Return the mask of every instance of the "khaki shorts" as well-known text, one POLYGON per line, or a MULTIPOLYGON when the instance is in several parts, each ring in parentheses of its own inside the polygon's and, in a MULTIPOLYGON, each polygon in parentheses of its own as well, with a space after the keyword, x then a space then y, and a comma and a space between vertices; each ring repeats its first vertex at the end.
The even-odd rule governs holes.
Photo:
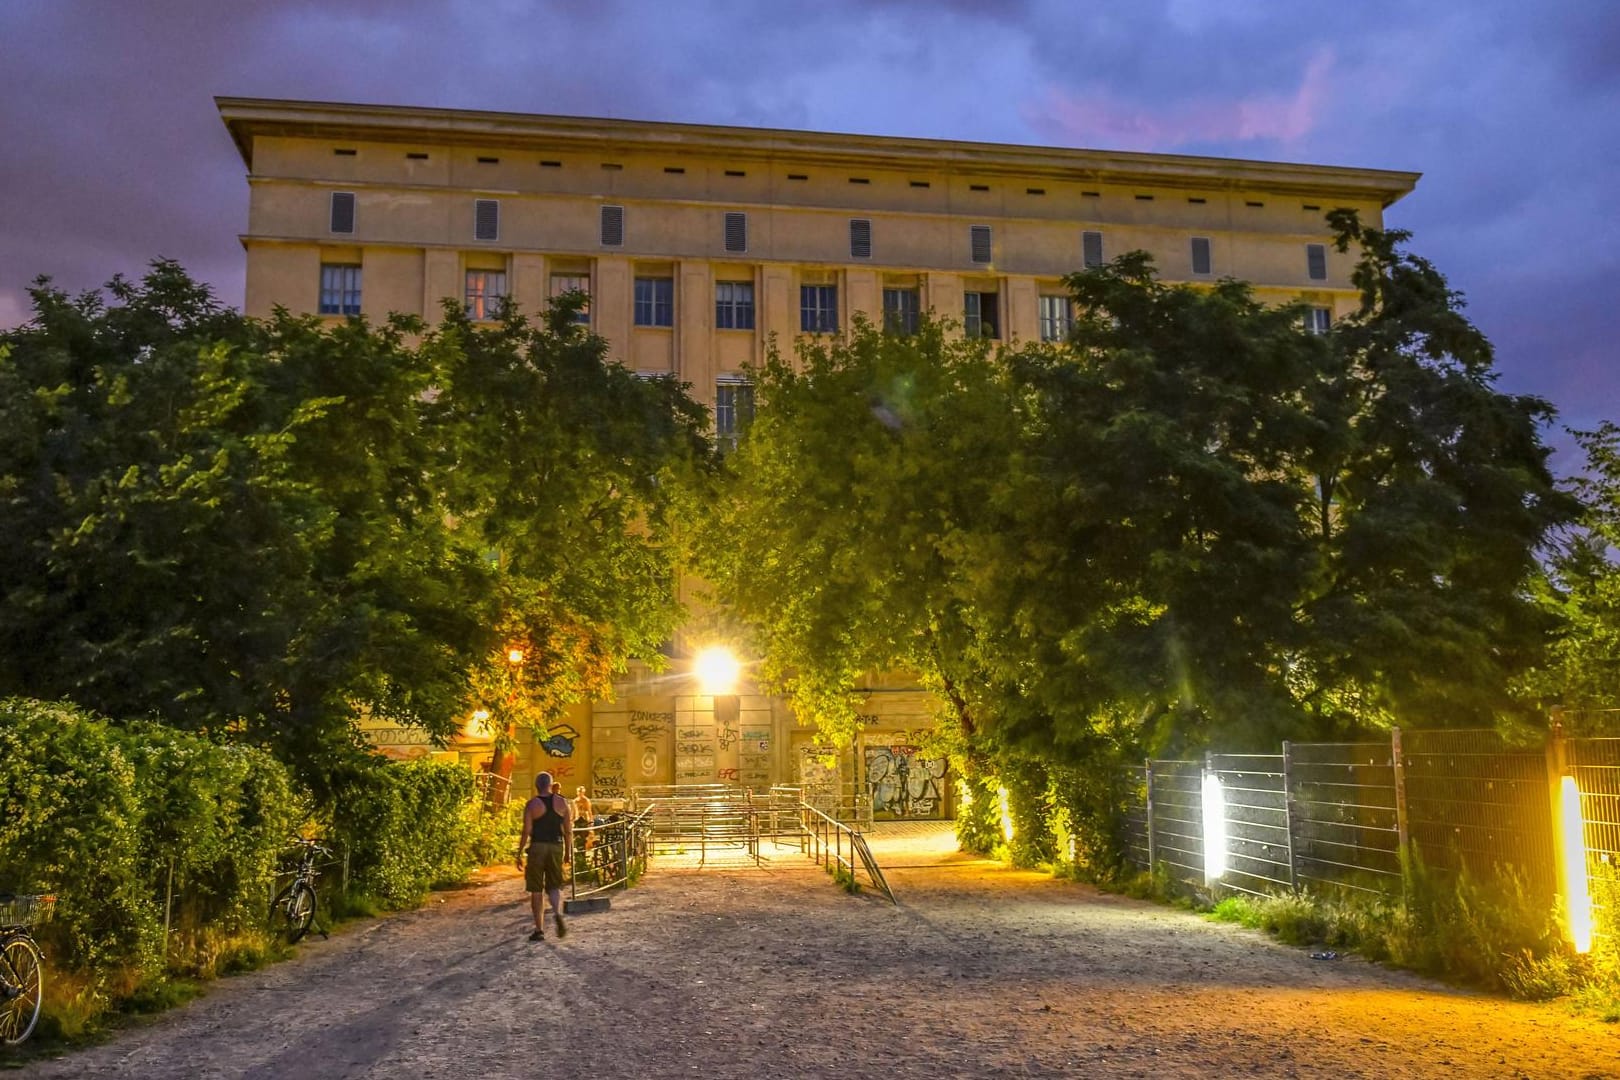
POLYGON ((527 861, 525 865, 525 879, 527 891, 533 893, 562 888, 563 883, 563 867, 564 845, 560 843, 535 842, 529 847, 527 861))

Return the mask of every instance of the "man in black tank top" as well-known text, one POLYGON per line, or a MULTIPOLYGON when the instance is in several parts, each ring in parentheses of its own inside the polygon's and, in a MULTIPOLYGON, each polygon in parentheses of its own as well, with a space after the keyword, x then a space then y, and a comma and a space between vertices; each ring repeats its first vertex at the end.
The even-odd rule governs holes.
POLYGON ((536 779, 537 795, 525 805, 521 839, 517 855, 517 866, 525 871, 526 888, 529 893, 534 925, 529 941, 539 941, 544 939, 544 902, 549 894, 558 939, 567 935, 561 896, 565 865, 570 862, 573 843, 572 805, 568 799, 554 790, 550 773, 542 772, 536 779), (528 865, 523 864, 527 853, 528 865))

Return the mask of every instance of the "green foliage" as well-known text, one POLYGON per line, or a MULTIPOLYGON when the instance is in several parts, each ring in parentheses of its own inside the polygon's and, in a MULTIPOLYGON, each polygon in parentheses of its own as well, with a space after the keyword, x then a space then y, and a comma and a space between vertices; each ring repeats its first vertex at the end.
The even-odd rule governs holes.
POLYGON ((353 745, 356 707, 448 737, 475 706, 489 709, 503 734, 514 722, 543 726, 568 702, 602 692, 631 656, 653 657, 677 620, 670 519, 677 482, 700 477, 709 457, 704 412, 671 381, 643 381, 606 359, 606 344, 558 317, 534 326, 514 312, 497 327, 472 326, 457 310, 432 331, 411 320, 327 322, 280 313, 262 322, 224 310, 173 263, 159 261, 139 284, 114 281, 110 298, 70 297, 40 282, 31 323, 0 334, 0 514, 9 538, 0 559, 0 692, 74 701, 112 716, 139 717, 270 748, 328 803, 353 745), (524 645, 523 664, 506 661, 511 644, 524 645))
POLYGON ((416 905, 433 886, 459 881, 474 866, 478 836, 468 809, 473 797, 472 775, 458 764, 424 761, 395 764, 379 762, 351 776, 335 805, 331 837, 349 856, 350 890, 395 908, 416 905))
POLYGON ((1006 788, 1008 812, 1013 826, 1013 837, 1007 842, 1008 856, 1014 866, 1039 867, 1051 864, 1058 856, 1055 831, 1053 824, 1055 810, 1052 785, 1047 767, 1038 761, 1027 758, 1009 758, 999 763, 998 774, 1006 788))
POLYGON ((982 855, 991 855, 1004 843, 999 800, 1000 781, 997 777, 982 770, 982 763, 974 762, 965 767, 958 767, 957 774, 960 779, 962 795, 957 804, 955 827, 959 845, 963 850, 982 855))
POLYGON ((861 891, 862 887, 851 871, 838 864, 830 864, 827 869, 835 884, 848 894, 855 895, 861 891))

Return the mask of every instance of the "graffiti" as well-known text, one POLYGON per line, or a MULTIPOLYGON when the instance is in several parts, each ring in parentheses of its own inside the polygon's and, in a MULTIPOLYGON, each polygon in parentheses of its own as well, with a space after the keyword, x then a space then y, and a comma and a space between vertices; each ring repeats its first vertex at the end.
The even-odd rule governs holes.
POLYGON ((855 718, 858 725, 870 727, 875 726, 880 723, 880 716, 876 714, 857 714, 855 718))
POLYGON ((656 749, 648 746, 643 752, 640 759, 640 767, 641 775, 645 778, 654 778, 658 772, 658 755, 656 749))
POLYGON ((720 728, 718 734, 719 747, 723 750, 729 749, 738 739, 739 733, 737 729, 723 724, 720 728))
POLYGON ((431 744, 432 736, 424 730, 404 727, 367 729, 362 733, 377 747, 390 746, 423 745, 431 744))
POLYGON ((677 733, 677 738, 690 740, 693 739, 700 739, 706 737, 709 732, 705 729, 700 727, 698 728, 680 728, 677 733))
POLYGON ((627 727, 630 734, 640 741, 649 741, 673 727, 674 713, 630 711, 627 727))
POLYGON ((555 781, 559 781, 574 775, 574 768, 572 764, 566 764, 551 765, 550 771, 555 781))
POLYGON ((625 796, 625 757, 620 755, 597 757, 593 763, 592 776, 592 787, 598 797, 618 798, 625 796))
POLYGON ((580 733, 570 724, 561 724, 551 728, 546 738, 541 739, 536 731, 536 740, 549 756, 557 758, 565 758, 572 757, 580 733))
POLYGON ((735 768, 723 768, 718 770, 717 774, 717 778, 722 781, 737 781, 739 778, 739 769, 735 768))
POLYGON ((681 742, 676 745, 676 751, 677 755, 714 753, 714 744, 704 741, 697 742, 681 742))
POLYGON ((939 816, 944 810, 941 783, 949 764, 942 758, 925 758, 918 755, 914 746, 868 746, 865 752, 868 791, 874 815, 880 814, 898 818, 926 818, 939 816))

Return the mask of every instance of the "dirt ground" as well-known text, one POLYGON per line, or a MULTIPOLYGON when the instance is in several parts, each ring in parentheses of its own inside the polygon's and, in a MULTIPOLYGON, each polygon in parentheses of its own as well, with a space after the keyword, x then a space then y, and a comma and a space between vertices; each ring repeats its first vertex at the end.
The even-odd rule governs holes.
POLYGON ((870 895, 848 896, 796 857, 779 856, 765 869, 685 869, 667 859, 605 913, 575 916, 567 940, 529 944, 526 901, 515 878, 443 895, 421 911, 379 921, 306 946, 295 961, 219 983, 204 999, 106 1043, 12 1075, 47 1077, 454 1077, 635 1077, 904 1078, 1062 1076, 1107 1077, 1620 1077, 1620 1028, 1573 1018, 1561 1007, 1523 1005, 1456 991, 1355 960, 1322 962, 1251 932, 943 851, 936 841, 914 835, 875 843, 900 901, 898 908, 870 895))

